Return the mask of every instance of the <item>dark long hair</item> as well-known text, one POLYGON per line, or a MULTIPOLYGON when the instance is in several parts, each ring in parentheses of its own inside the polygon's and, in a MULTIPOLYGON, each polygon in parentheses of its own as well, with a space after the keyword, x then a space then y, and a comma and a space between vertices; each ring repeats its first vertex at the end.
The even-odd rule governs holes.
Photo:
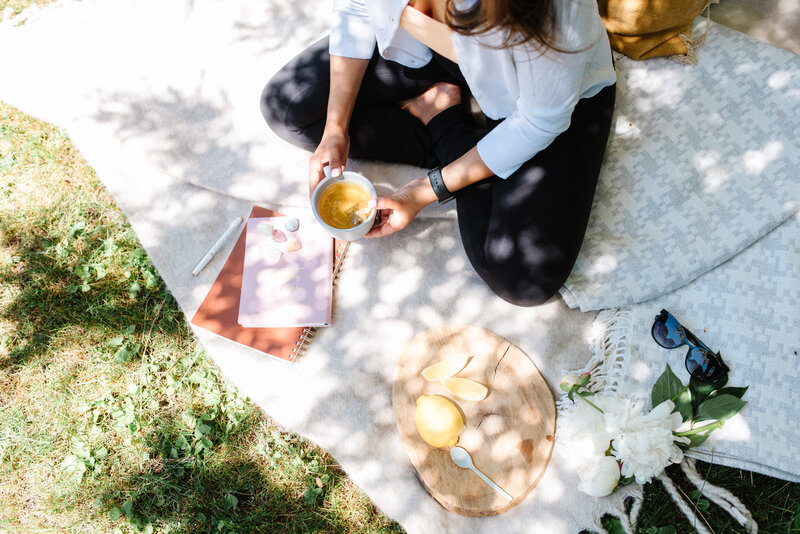
POLYGON ((459 10, 455 5, 454 0, 446 0, 445 15, 446 22, 455 32, 465 35, 480 35, 495 30, 505 31, 505 38, 498 48, 505 48, 524 43, 536 43, 560 52, 575 52, 561 49, 556 44, 556 9, 554 0, 478 0, 470 8, 459 10))

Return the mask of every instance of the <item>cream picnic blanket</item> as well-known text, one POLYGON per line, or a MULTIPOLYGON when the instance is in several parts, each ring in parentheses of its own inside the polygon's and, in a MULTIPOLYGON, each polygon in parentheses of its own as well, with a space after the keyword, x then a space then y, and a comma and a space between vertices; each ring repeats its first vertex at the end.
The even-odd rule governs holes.
MULTIPOLYGON (((88 0, 57 3, 16 26, 13 19, 0 26, 0 49, 7 51, 0 80, 0 99, 65 128, 130 219, 134 229, 187 316, 199 306, 231 245, 196 280, 188 273, 233 217, 247 214, 254 201, 274 208, 306 206, 305 168, 308 155, 283 143, 268 131, 258 111, 258 95, 269 76, 326 29, 330 3, 320 0, 299 3, 190 0, 163 3, 152 0, 88 0)), ((594 527, 606 511, 624 516, 622 501, 626 495, 641 496, 641 487, 631 486, 609 498, 595 500, 574 491, 576 476, 564 470, 555 454, 543 481, 525 502, 499 517, 479 519, 457 516, 440 508, 418 483, 396 433, 391 406, 391 383, 396 355, 413 336, 428 327, 448 322, 476 323, 509 339, 530 356, 552 386, 558 383, 562 370, 581 367, 589 357, 586 340, 593 315, 569 309, 559 300, 537 309, 520 309, 499 301, 472 272, 461 248, 453 213, 431 206, 406 231, 383 240, 352 244, 335 297, 334 326, 320 331, 305 357, 291 368, 201 331, 195 332, 226 375, 278 422, 324 446, 384 512, 412 532, 571 532, 594 527)), ((796 101, 796 64, 782 52, 715 25, 704 50, 717 51, 707 69, 719 76, 738 74, 734 81, 713 88, 721 97, 741 83, 755 91, 767 87, 779 107, 744 108, 748 101, 733 100, 750 131, 769 136, 739 137, 737 154, 755 151, 743 179, 726 171, 730 153, 700 150, 710 132, 698 126, 717 123, 716 137, 734 134, 726 116, 696 114, 684 125, 668 117, 673 107, 709 109, 707 99, 697 104, 684 78, 690 73, 658 60, 648 63, 656 80, 672 79, 675 90, 661 94, 647 84, 651 72, 619 60, 621 107, 585 251, 567 287, 585 309, 620 305, 654 296, 684 284, 750 244, 796 211, 796 182, 782 172, 796 157, 797 116, 789 104, 796 101), (710 233, 707 244, 687 249, 690 264, 672 270, 649 238, 671 220, 687 239, 696 234, 684 225, 698 222, 679 200, 721 210, 741 195, 747 208, 741 222, 732 209, 699 220, 710 233), (641 198, 651 198, 671 206, 656 219, 635 209, 641 198), (690 141, 681 147, 703 152, 696 156, 680 156, 671 143, 681 131, 690 141), (677 176, 678 199, 657 192, 677 176), (747 47, 745 66, 723 51, 747 47), (660 175, 655 160, 681 170, 660 175), (686 178, 682 162, 693 164, 695 183, 686 178), (641 189, 657 188, 643 197, 641 189)), ((350 162, 385 189, 419 174, 420 169, 369 162, 350 162)), ((665 247, 689 244, 671 235, 665 247)))

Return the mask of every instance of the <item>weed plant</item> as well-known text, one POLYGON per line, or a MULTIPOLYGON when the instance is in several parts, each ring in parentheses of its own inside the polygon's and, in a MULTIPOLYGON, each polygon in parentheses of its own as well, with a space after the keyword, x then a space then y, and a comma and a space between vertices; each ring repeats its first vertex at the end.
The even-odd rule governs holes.
POLYGON ((62 132, 0 103, 0 531, 127 532, 399 532, 399 527, 379 513, 323 450, 277 427, 219 373, 190 333, 184 317, 124 217, 62 132))
MULTIPOLYGON (((379 513, 323 450, 275 425, 219 373, 192 336, 184 317, 119 209, 62 132, 0 102, 0 532, 271 532, 401 532, 400 527, 379 513)), ((800 533, 800 485, 739 470, 697 463, 708 480, 732 491, 751 510, 763 533, 800 533)), ((637 528, 639 534, 694 533, 658 481, 647 485, 637 528)), ((703 524, 714 533, 741 532, 741 527, 710 502, 673 467, 667 471, 697 511, 703 524)), ((10 6, 15 13, 33 3, 29 0, 0 0, 0 10, 10 6)), ((610 533, 622 532, 619 520, 607 516, 602 523, 610 533)))

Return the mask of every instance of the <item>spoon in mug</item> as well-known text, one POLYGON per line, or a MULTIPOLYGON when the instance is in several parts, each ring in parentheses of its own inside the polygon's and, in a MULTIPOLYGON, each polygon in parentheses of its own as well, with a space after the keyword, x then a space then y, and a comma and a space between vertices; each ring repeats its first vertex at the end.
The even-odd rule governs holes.
POLYGON ((472 458, 469 452, 464 448, 459 446, 451 447, 450 455, 455 464, 462 468, 472 469, 477 474, 493 489, 505 499, 509 502, 513 501, 513 497, 500 487, 474 466, 472 458))

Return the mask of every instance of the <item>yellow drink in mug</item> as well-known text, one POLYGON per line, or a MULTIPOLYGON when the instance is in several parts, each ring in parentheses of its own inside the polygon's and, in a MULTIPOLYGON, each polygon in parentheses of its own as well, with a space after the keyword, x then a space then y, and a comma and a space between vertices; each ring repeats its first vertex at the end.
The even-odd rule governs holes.
POLYGON ((359 183, 344 180, 339 182, 333 183, 322 192, 319 202, 319 210, 321 218, 329 225, 338 229, 348 229, 353 228, 364 222, 369 214, 368 203, 371 198, 370 192, 359 183))
POLYGON ((319 183, 312 195, 312 210, 319 223, 335 238, 348 241, 354 241, 363 237, 372 228, 377 210, 369 206, 369 201, 377 197, 374 187, 368 179, 356 172, 346 171, 337 177, 331 177, 328 167, 325 167, 326 178, 319 183))

